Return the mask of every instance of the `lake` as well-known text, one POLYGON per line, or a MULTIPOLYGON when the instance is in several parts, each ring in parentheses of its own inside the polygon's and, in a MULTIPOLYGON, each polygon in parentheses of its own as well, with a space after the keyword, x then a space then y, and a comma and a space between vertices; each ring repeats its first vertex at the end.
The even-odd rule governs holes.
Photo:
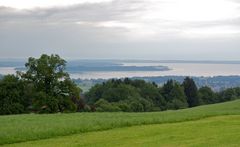
POLYGON ((196 63, 123 63, 125 67, 126 66, 167 66, 172 70, 164 71, 137 71, 131 72, 133 71, 127 72, 91 72, 81 73, 71 74, 72 79, 73 78, 90 79, 95 79, 100 78, 104 79, 113 78, 134 77, 138 77, 165 76, 207 76, 205 77, 212 76, 223 76, 240 75, 240 64, 216 64, 196 63))
MULTIPOLYGON (((166 66, 171 69, 170 70, 162 71, 100 71, 86 72, 72 73, 70 74, 71 78, 75 78, 75 79, 79 78, 84 79, 96 79, 100 78, 105 79, 113 78, 134 77, 142 77, 163 76, 204 76, 208 77, 209 76, 223 76, 240 75, 240 64, 232 64, 226 63, 228 64, 220 63, 164 63, 158 62, 160 63, 153 62, 155 63, 143 62, 121 62, 122 66, 166 66)), ((0 74, 14 74, 15 72, 14 67, 0 67, 0 74)))

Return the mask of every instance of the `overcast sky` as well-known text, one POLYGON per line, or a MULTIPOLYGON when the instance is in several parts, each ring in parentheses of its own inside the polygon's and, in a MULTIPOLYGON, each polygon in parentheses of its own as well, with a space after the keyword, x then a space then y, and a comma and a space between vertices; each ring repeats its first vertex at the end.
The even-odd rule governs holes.
POLYGON ((31 56, 38 56, 43 53, 55 53, 60 55, 65 58, 80 59, 96 58, 111 59, 144 59, 167 60, 240 60, 240 0, 20 0, 0 0, 0 58, 23 58, 31 56))

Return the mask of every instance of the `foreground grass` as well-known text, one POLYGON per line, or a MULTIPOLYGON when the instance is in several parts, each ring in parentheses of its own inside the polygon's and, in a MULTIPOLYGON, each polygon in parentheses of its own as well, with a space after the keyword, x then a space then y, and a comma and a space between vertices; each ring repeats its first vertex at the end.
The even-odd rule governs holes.
POLYGON ((104 147, 123 146, 127 147, 132 146, 157 146, 206 146, 240 146, 240 122, 240 115, 236 116, 223 116, 213 117, 201 120, 192 121, 176 123, 172 123, 153 125, 135 126, 131 127, 114 129, 105 131, 97 132, 86 133, 50 139, 35 141, 19 143, 10 145, 11 146, 29 147, 34 146, 44 146, 48 147, 57 146, 95 146, 104 147))
POLYGON ((43 139, 51 138, 59 136, 65 136, 75 134, 104 130, 122 127, 133 126, 138 125, 153 124, 172 123, 188 121, 192 120, 196 120, 208 117, 224 115, 233 115, 240 114, 240 100, 219 104, 198 107, 190 109, 186 109, 177 111, 155 112, 149 113, 84 113, 62 114, 36 115, 37 114, 20 115, 4 116, 0 116, 0 145, 21 142, 43 139))

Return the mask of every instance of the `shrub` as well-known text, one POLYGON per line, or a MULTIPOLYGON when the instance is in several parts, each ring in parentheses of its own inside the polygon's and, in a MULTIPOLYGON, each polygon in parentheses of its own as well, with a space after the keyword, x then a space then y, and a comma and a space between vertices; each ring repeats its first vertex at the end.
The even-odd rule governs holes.
POLYGON ((96 106, 96 111, 101 112, 107 111, 108 112, 114 112, 121 111, 121 109, 116 105, 114 105, 103 99, 98 100, 95 104, 96 106))

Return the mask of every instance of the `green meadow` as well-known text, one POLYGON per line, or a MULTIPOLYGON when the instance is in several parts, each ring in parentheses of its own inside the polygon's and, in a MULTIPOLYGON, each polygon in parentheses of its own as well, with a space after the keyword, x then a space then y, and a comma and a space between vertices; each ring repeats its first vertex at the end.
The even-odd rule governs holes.
POLYGON ((71 146, 239 146, 240 142, 240 100, 233 101, 224 103, 209 105, 186 109, 174 111, 139 113, 80 113, 58 114, 48 114, 44 115, 30 114, 20 115, 0 116, 0 144, 8 146, 71 146))
POLYGON ((158 124, 150 125, 143 125, 130 127, 120 128, 104 131, 99 131, 54 138, 42 140, 26 142, 8 145, 11 146, 19 146, 23 147, 40 146, 52 147, 53 146, 96 146, 103 147, 122 146, 126 147, 133 146, 144 146, 148 147, 157 146, 155 147, 164 146, 239 146, 240 142, 239 135, 240 137, 240 116, 232 115, 228 116, 222 116, 206 118, 201 120, 190 121, 175 123, 158 124))

